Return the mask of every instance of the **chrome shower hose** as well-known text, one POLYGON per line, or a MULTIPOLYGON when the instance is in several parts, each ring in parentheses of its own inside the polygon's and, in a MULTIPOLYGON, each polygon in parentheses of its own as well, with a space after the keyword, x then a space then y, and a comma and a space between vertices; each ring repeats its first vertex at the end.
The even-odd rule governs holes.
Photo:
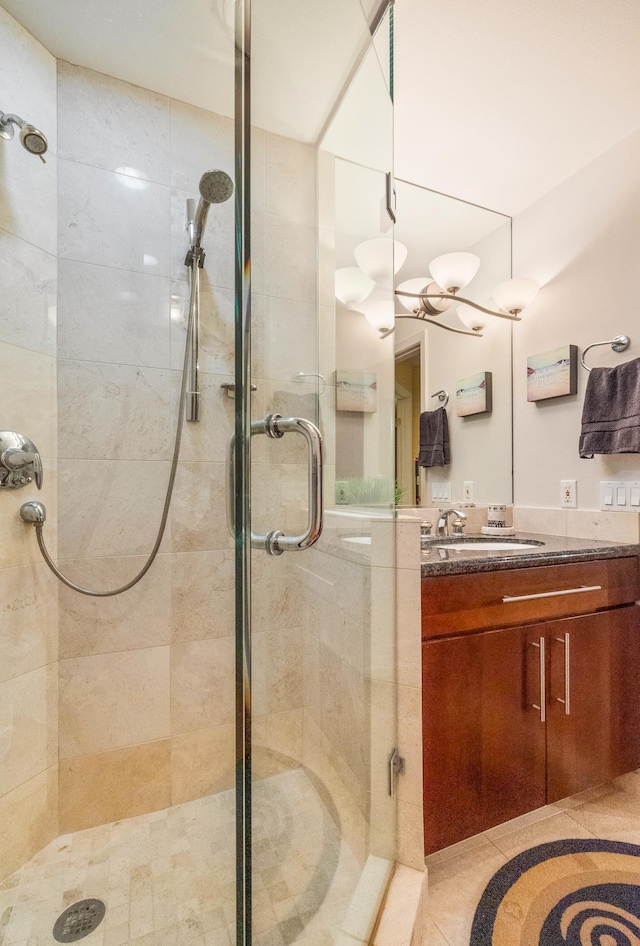
POLYGON ((96 597, 110 597, 124 593, 136 585, 148 572, 156 557, 161 545, 166 527, 176 475, 181 443, 184 421, 187 380, 187 369, 195 316, 195 308, 199 275, 197 259, 193 259, 190 269, 190 297, 184 360, 174 447, 170 474, 159 528, 153 548, 144 566, 136 576, 123 586, 110 591, 95 591, 81 587, 70 580, 60 571, 51 558, 46 548, 43 533, 44 522, 35 523, 38 544, 44 560, 50 569, 63 584, 75 591, 84 595, 96 597))

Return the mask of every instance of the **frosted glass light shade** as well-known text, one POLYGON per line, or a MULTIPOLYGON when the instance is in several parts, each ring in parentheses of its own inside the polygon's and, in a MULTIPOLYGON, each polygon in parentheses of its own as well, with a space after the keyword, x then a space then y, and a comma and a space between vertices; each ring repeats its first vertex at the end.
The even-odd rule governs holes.
POLYGON ((335 295, 347 308, 353 308, 365 300, 373 290, 375 283, 358 267, 345 267, 337 270, 335 274, 335 295))
POLYGON ((356 261, 365 274, 377 284, 390 288, 392 284, 393 275, 399 271, 406 259, 408 252, 407 247, 397 241, 393 241, 389 238, 378 238, 360 243, 354 251, 356 261))
POLYGON ((529 306, 538 292, 539 286, 535 280, 528 278, 514 278, 501 283, 493 290, 493 298, 499 307, 506 312, 517 313, 529 306))
MULTIPOLYGON (((463 324, 472 330, 477 331, 481 331, 489 322, 492 317, 477 310, 473 307, 467 304, 461 304, 456 309, 456 313, 463 324)), ((490 300, 486 302, 480 303, 486 307, 490 307, 490 300)))
POLYGON ((395 315, 392 308, 391 311, 388 306, 383 303, 374 303, 364 314, 368 322, 375 328, 380 331, 387 331, 393 328, 395 323, 395 315))
MULTIPOLYGON (((419 277, 407 280, 401 283, 397 287, 398 290, 414 293, 419 293, 429 285, 432 281, 428 275, 424 277, 419 277)), ((397 296, 398 300, 402 306, 410 312, 419 307, 420 303, 420 299, 402 296, 397 296)))
POLYGON ((447 291, 463 289, 475 277, 480 265, 480 258, 474 254, 465 252, 457 252, 441 255, 430 262, 429 267, 431 275, 435 281, 447 291))
POLYGON ((393 329, 395 324, 395 314, 393 300, 375 300, 373 301, 368 301, 362 305, 360 309, 369 323, 375 328, 380 331, 387 331, 393 329))

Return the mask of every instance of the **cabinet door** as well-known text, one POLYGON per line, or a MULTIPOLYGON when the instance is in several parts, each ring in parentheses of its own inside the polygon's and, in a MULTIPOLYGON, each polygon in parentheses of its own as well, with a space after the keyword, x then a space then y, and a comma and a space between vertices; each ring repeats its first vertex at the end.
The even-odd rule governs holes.
POLYGON ((640 625, 637 605, 620 608, 546 624, 549 658, 547 731, 547 798, 552 802, 597 785, 640 765, 640 625))
POLYGON ((512 628, 423 643, 423 705, 425 853, 433 852, 545 804, 545 728, 540 711, 531 704, 540 705, 540 638, 543 625, 526 628, 512 628))

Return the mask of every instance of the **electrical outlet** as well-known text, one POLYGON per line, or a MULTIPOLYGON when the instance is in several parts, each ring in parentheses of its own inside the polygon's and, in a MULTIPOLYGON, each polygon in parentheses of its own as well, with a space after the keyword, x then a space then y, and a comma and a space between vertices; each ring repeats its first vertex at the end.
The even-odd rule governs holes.
POLYGON ((463 481, 463 502, 473 502, 473 489, 474 485, 473 481, 463 481))
POLYGON ((561 506, 575 508, 577 505, 577 480, 564 480, 560 482, 561 488, 561 506))

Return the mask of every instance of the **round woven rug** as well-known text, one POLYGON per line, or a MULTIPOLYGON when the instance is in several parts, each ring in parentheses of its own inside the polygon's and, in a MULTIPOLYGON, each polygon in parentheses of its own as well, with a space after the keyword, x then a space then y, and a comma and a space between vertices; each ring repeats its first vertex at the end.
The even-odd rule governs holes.
POLYGON ((539 845, 516 856, 497 872, 486 887, 475 914, 469 946, 640 946, 640 847, 632 844, 594 839, 567 839, 539 845))

